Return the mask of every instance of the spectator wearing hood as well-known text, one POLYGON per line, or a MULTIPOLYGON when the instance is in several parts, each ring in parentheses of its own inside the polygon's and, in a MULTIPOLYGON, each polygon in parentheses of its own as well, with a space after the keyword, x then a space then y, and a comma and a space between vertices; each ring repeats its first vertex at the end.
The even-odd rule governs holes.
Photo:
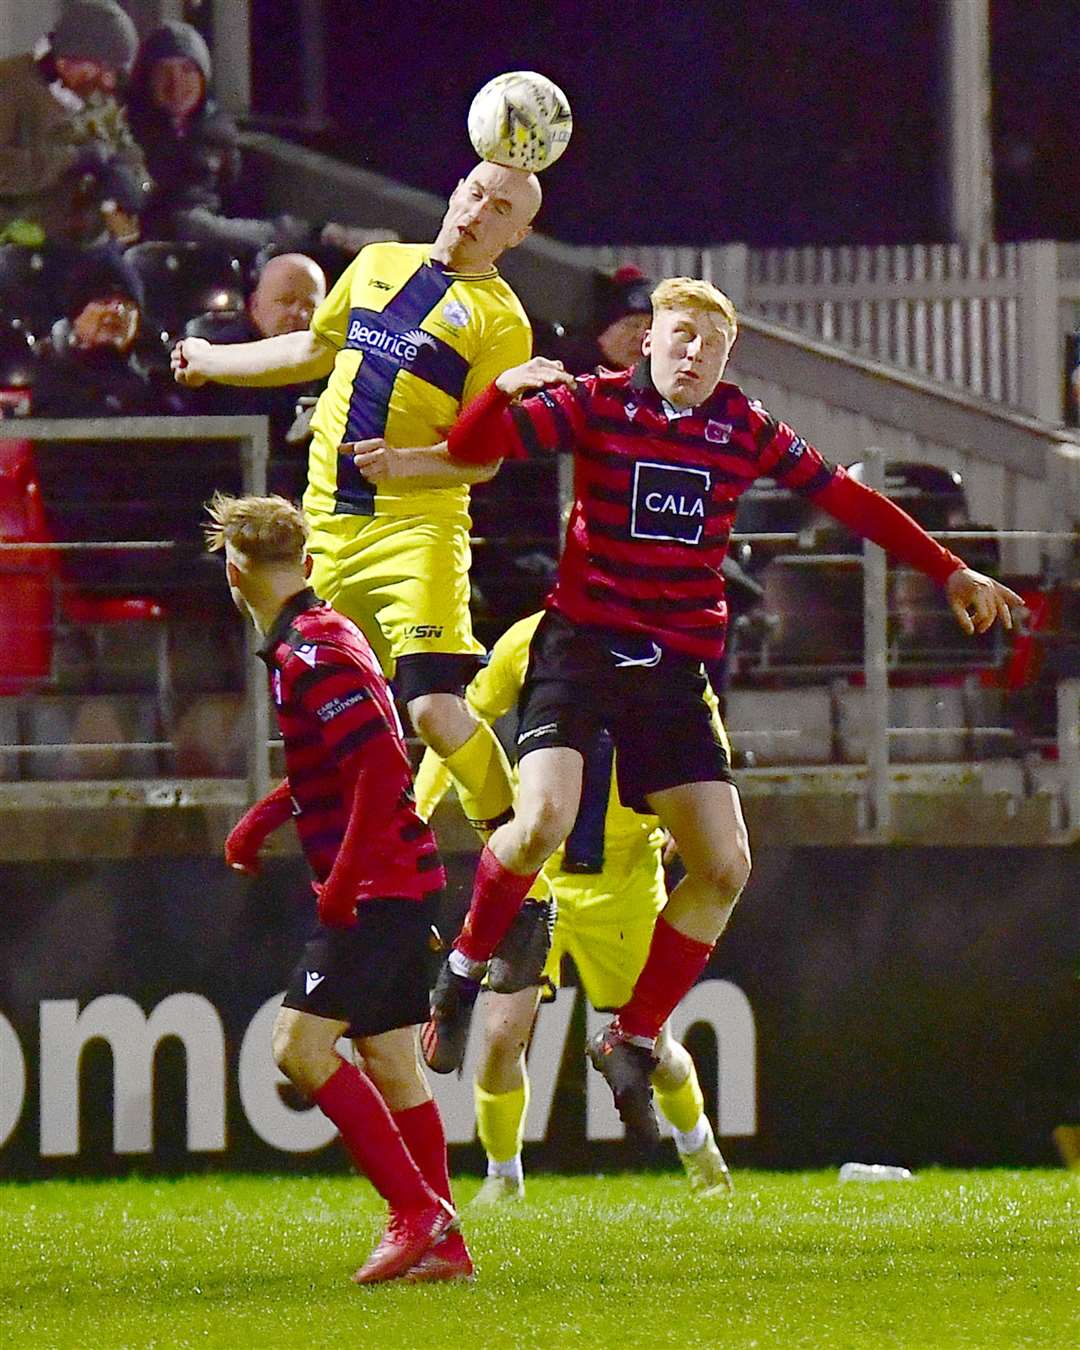
POLYGON ((138 237, 138 217, 151 186, 145 163, 115 93, 133 63, 138 43, 132 21, 113 0, 68 0, 52 32, 31 52, 0 61, 0 189, 0 240, 35 245, 55 239, 82 245, 104 242, 111 236, 127 243, 138 237))
POLYGON ((322 245, 353 254, 367 243, 397 237, 392 231, 359 228, 332 222, 320 227, 288 214, 269 219, 232 214, 240 184, 241 160, 235 123, 216 103, 211 95, 212 71, 210 52, 198 31, 189 24, 169 20, 148 35, 139 50, 129 100, 129 112, 134 133, 145 151, 156 186, 146 233, 159 238, 220 244, 250 257, 261 251, 308 250, 322 245))
MULTIPOLYGON (((237 130, 233 119, 218 107, 211 94, 211 57, 204 39, 192 25, 170 20, 151 32, 140 47, 128 101, 129 118, 135 135, 143 149, 155 184, 145 232, 165 239, 222 238, 231 243, 232 223, 221 219, 225 199, 239 177, 240 165, 237 130)), ((255 239, 243 238, 244 246, 260 246, 263 232, 260 228, 255 239)))

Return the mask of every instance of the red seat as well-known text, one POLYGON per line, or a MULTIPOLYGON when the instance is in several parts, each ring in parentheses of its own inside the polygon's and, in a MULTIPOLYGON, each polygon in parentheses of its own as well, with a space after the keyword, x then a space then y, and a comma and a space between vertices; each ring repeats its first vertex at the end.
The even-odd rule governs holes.
MULTIPOLYGON (((104 625, 139 620, 163 621, 167 613, 157 601, 147 597, 96 597, 73 591, 60 584, 58 552, 44 548, 28 549, 0 549, 0 695, 18 693, 48 681, 52 671, 54 625, 57 608, 68 621, 81 625, 104 625)), ((45 544, 51 542, 34 465, 33 443, 28 440, 0 440, 0 544, 23 543, 45 544)))

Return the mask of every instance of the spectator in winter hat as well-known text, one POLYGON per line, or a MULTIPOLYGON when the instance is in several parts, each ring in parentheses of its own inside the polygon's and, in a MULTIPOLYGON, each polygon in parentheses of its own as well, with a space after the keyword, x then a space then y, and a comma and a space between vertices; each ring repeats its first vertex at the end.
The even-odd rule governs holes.
POLYGON ((146 167, 114 92, 133 63, 138 43, 132 22, 113 0, 68 0, 52 34, 42 39, 34 51, 0 61, 0 87, 5 93, 0 105, 0 239, 34 245, 53 239, 91 245, 112 236, 128 242, 138 236, 138 215, 150 186, 146 167))
POLYGON ((142 320, 142 290, 138 279, 121 254, 110 249, 87 254, 70 276, 65 297, 66 320, 41 347, 41 369, 36 382, 34 411, 45 416, 148 415, 169 409, 166 402, 170 394, 163 377, 164 348, 159 336, 144 331, 142 320))
POLYGON ((568 369, 584 372, 600 366, 615 370, 629 368, 641 358, 641 341, 651 322, 652 308, 650 299, 653 283, 636 266, 621 267, 613 276, 598 275, 596 283, 595 319, 586 331, 568 343, 558 354, 568 369))

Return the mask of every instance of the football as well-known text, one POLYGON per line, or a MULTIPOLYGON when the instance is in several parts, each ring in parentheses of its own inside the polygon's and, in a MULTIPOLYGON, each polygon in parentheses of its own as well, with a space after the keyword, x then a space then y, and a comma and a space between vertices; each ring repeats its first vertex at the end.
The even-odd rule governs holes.
POLYGON ((565 151, 572 133, 572 117, 569 103, 563 91, 547 77, 532 71, 516 71, 495 77, 482 87, 472 101, 468 116, 468 133, 474 148, 481 159, 531 172, 540 172, 555 162, 565 151))

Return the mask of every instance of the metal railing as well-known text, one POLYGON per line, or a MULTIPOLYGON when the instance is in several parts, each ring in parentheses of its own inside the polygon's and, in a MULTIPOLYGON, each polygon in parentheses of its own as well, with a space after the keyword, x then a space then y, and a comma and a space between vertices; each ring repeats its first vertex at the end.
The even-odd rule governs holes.
MULTIPOLYGON (((161 417, 54 419, 29 418, 0 420, 0 439, 55 443, 72 442, 100 442, 103 446, 137 442, 165 443, 189 441, 234 442, 238 448, 243 492, 259 495, 266 492, 269 439, 267 418, 251 416, 161 417)), ((267 685, 255 669, 256 634, 248 627, 245 639, 247 654, 244 689, 246 780, 237 796, 242 800, 264 796, 270 785, 270 715, 267 685)), ((8 552, 56 551, 128 548, 155 551, 173 548, 173 542, 160 540, 112 541, 98 545, 63 542, 27 541, 10 541, 4 546, 8 552)), ((0 796, 0 805, 63 796, 63 785, 21 784, 10 784, 0 796)), ((146 801, 158 803, 171 799, 167 784, 146 783, 146 801)), ((0 752, 56 754, 55 746, 0 746, 0 752)), ((143 748, 154 750, 171 748, 171 741, 122 742, 124 749, 143 748)), ((189 783, 182 788, 186 800, 194 802, 200 798, 199 786, 189 783)), ((106 746, 118 743, 101 742, 83 747, 89 752, 103 753, 106 746)), ((212 784, 207 795, 215 801, 221 798, 220 784, 212 784)))
MULTIPOLYGON (((782 770, 789 788, 801 779, 809 790, 826 778, 859 795, 861 838, 889 839, 900 768, 893 760, 891 743, 899 737, 924 738, 939 736, 970 748, 995 739, 1010 753, 1012 729, 974 718, 962 725, 895 727, 890 725, 890 652, 888 627, 888 572, 883 551, 868 543, 860 554, 799 554, 799 561, 824 562, 830 557, 862 571, 862 654, 851 673, 861 668, 864 686, 858 724, 865 743, 864 764, 798 763, 797 750, 806 728, 770 724, 733 731, 736 746, 781 740, 791 744, 793 763, 782 770)), ((47 781, 0 784, 0 807, 59 802, 131 805, 133 798, 154 806, 243 803, 265 793, 269 786, 274 739, 264 671, 253 655, 258 638, 248 628, 243 685, 245 776, 241 779, 196 780, 180 776, 104 783, 47 781)), ((159 418, 90 421, 0 421, 0 438, 55 441, 162 442, 199 439, 237 444, 244 492, 265 492, 268 445, 265 419, 217 417, 196 419, 159 418)), ((1080 679, 1059 683, 1056 727, 1057 761, 1047 766, 1049 789, 1059 798, 1058 824, 1063 831, 1080 831, 1080 679)), ((169 751, 172 741, 144 736, 127 741, 107 740, 62 745, 0 745, 0 752, 54 757, 63 749, 103 754, 118 750, 148 752, 169 751)), ((733 542, 813 547, 806 531, 764 531, 733 535, 733 542)), ((864 455, 866 482, 884 487, 884 451, 872 447, 864 455)), ((125 540, 89 545, 96 550, 116 546, 137 551, 171 548, 171 541, 125 540)), ((5 552, 52 548, 67 550, 80 545, 15 540, 0 544, 0 561, 5 552)), ((947 539, 983 538, 988 533, 1003 541, 1016 531, 941 531, 947 539)), ((1023 531, 1037 539, 1076 539, 1065 532, 1023 531)), ((751 791, 757 774, 767 784, 771 770, 751 769, 745 778, 751 791)), ((940 766, 942 782, 956 780, 956 763, 940 766)), ((918 766, 923 781, 931 781, 930 766, 918 766)), ((910 763, 902 765, 902 775, 910 777, 913 771, 910 763)))

